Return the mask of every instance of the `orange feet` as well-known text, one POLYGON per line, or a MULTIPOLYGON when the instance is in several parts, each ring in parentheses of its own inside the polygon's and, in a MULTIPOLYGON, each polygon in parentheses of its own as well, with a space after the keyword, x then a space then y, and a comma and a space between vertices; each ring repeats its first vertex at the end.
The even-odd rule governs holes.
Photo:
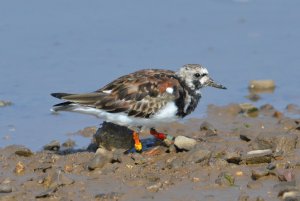
POLYGON ((134 143, 136 143, 134 145, 137 152, 138 150, 138 152, 142 151, 142 143, 140 142, 139 135, 138 133, 134 131, 133 134, 134 143))

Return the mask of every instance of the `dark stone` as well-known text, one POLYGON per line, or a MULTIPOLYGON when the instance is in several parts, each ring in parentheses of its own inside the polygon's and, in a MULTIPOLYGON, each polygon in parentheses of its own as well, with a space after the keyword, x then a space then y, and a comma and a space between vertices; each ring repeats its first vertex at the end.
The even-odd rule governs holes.
POLYGON ((230 150, 230 149, 226 151, 225 156, 225 160, 229 163, 239 164, 241 160, 241 155, 240 151, 236 150, 230 150))
POLYGON ((247 164, 255 164, 266 163, 270 163, 272 159, 272 152, 263 152, 263 153, 247 154, 244 156, 242 156, 242 161, 247 164))
POLYGON ((44 145, 43 149, 45 150, 54 151, 58 151, 60 148, 60 142, 56 140, 51 141, 49 144, 44 145))
POLYGON ((29 149, 25 147, 19 147, 18 150, 15 151, 15 154, 19 156, 29 157, 33 155, 33 152, 29 149))
POLYGON ((94 134, 94 139, 97 145, 105 148, 108 150, 117 149, 127 149, 125 150, 131 149, 134 145, 134 141, 132 135, 133 131, 127 128, 128 127, 121 126, 108 122, 103 122, 102 127, 98 129, 95 135, 94 134))

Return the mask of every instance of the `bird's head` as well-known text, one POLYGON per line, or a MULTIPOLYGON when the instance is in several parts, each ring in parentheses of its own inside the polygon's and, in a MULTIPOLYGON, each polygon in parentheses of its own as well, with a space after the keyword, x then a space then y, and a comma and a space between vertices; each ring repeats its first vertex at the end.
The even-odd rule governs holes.
POLYGON ((213 79, 209 77, 207 69, 201 65, 197 64, 187 64, 182 67, 179 70, 176 74, 182 81, 184 81, 187 86, 193 90, 196 90, 194 91, 199 92, 199 88, 200 89, 206 86, 209 86, 221 89, 227 89, 223 85, 216 83, 213 79))

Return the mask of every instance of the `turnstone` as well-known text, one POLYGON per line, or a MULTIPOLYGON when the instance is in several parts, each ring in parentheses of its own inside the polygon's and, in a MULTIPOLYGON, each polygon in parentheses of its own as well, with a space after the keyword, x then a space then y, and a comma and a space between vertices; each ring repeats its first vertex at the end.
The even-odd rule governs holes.
POLYGON ((142 145, 139 139, 138 134, 141 129, 149 128, 151 134, 160 139, 165 139, 166 135, 155 130, 155 126, 182 118, 194 111, 201 97, 201 89, 206 86, 209 86, 222 89, 227 89, 224 86, 215 82, 209 77, 207 69, 201 65, 197 64, 186 64, 176 72, 170 70, 154 69, 141 70, 121 77, 115 80, 98 90, 90 93, 80 94, 58 93, 50 94, 55 97, 66 101, 53 106, 52 111, 67 111, 91 114, 104 119, 105 121, 128 127, 129 129, 133 130, 133 138, 135 142, 135 149, 138 151, 142 150, 142 145))

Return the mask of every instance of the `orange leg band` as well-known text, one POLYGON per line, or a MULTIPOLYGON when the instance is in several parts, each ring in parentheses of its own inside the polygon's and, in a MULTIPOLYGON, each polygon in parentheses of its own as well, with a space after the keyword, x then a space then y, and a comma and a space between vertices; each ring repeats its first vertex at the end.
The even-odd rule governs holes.
POLYGON ((135 145, 136 152, 137 151, 141 151, 142 149, 142 145, 139 138, 139 134, 138 133, 134 131, 133 133, 133 137, 135 145))
POLYGON ((156 130, 152 128, 151 130, 150 128, 150 134, 154 136, 154 137, 159 139, 162 140, 166 139, 167 137, 167 135, 166 134, 157 132, 156 130))

